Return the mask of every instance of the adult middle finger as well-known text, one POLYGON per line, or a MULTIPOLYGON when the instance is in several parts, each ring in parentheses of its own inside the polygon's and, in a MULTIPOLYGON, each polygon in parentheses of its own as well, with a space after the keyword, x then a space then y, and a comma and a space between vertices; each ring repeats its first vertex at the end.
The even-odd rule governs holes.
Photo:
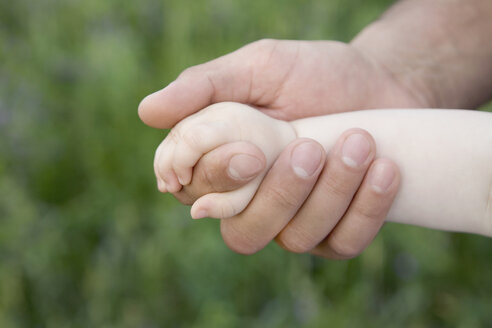
POLYGON ((267 174, 261 184, 252 201, 244 211, 234 217, 221 220, 221 233, 226 244, 234 251, 244 254, 252 254, 263 248, 279 233, 297 212, 309 195, 323 167, 325 154, 322 146, 314 140, 303 138, 294 141, 286 147, 267 174))
POLYGON ((303 253, 311 250, 327 236, 337 224, 347 210, 365 175, 367 170, 374 158, 376 150, 375 142, 369 133, 361 129, 355 128, 346 131, 340 136, 333 148, 329 152, 325 166, 310 196, 292 219, 275 239, 283 248, 293 252, 303 253))

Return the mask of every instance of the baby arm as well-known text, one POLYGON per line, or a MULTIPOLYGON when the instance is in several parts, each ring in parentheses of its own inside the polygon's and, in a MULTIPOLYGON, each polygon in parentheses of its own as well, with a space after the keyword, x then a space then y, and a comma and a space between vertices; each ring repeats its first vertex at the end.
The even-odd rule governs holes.
POLYGON ((445 230, 475 233, 492 236, 492 210, 491 206, 492 164, 492 114, 484 112, 461 110, 435 110, 397 109, 395 110, 369 110, 303 119, 292 123, 299 137, 307 137, 318 140, 328 151, 342 132, 351 127, 359 127, 367 130, 374 138, 377 145, 378 156, 391 158, 399 166, 401 173, 401 187, 386 220, 445 230))
MULTIPOLYGON (((235 141, 250 141, 264 150, 268 169, 282 149, 296 137, 306 137, 318 140, 328 151, 342 132, 353 127, 364 128, 372 134, 378 146, 378 155, 391 158, 399 165, 402 179, 401 187, 387 220, 439 229, 492 235, 492 214, 490 195, 492 176, 492 115, 488 113, 456 110, 369 110, 309 118, 288 123, 273 119, 248 106, 232 103, 221 103, 209 107, 179 123, 157 150, 155 163, 156 175, 167 184, 160 183, 161 191, 179 191, 178 175, 183 185, 189 183, 193 166, 203 154, 222 144, 235 141)), ((201 208, 206 208, 211 217, 225 218, 241 212, 252 198, 264 175, 263 174, 243 187, 228 193, 214 193, 203 196, 195 202, 192 208, 192 216, 196 217, 201 208)))

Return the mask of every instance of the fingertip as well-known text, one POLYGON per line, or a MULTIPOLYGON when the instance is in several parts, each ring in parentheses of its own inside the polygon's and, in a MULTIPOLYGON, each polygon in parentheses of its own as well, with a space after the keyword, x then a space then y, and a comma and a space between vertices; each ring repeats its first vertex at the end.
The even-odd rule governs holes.
POLYGON ((138 115, 141 121, 147 125, 151 126, 152 127, 158 127, 154 125, 155 123, 152 118, 150 114, 152 113, 153 102, 153 98, 152 95, 154 94, 150 94, 141 100, 138 106, 138 115))
POLYGON ((175 193, 181 190, 182 186, 179 182, 175 174, 171 171, 164 174, 164 181, 168 192, 173 193, 175 193))
POLYGON ((166 185, 164 181, 159 178, 157 178, 157 182, 158 190, 162 193, 166 193, 167 191, 166 185))
POLYGON ((196 211, 191 213, 191 215, 192 219, 196 220, 208 217, 208 211, 204 210, 198 210, 196 211))
POLYGON ((373 159, 375 152, 375 145, 371 136, 365 130, 359 129, 351 129, 340 137, 342 143, 339 156, 345 165, 352 169, 357 169, 367 167, 373 159))
POLYGON ((151 127, 163 129, 170 128, 175 124, 178 118, 171 119, 171 117, 177 113, 167 113, 168 109, 167 98, 175 85, 175 82, 171 82, 167 87, 147 95, 139 104, 138 109, 138 115, 142 122, 151 127))
POLYGON ((372 190, 378 194, 382 195, 395 189, 395 185, 399 185, 399 170, 397 165, 392 161, 388 159, 382 158, 374 161, 369 170, 367 179, 368 183, 372 190))
POLYGON ((172 193, 176 193, 180 191, 182 187, 179 183, 177 184, 167 185, 166 187, 168 192, 172 193))
POLYGON ((207 208, 201 205, 197 200, 192 206, 190 212, 192 219, 201 219, 209 216, 209 212, 207 208))
POLYGON ((181 169, 180 171, 177 175, 178 182, 183 186, 189 185, 191 183, 192 179, 192 170, 191 168, 181 169))
POLYGON ((304 138, 295 141, 298 142, 293 147, 290 160, 292 169, 296 176, 303 179, 311 179, 319 174, 323 165, 325 157, 326 156, 323 147, 319 143, 314 140, 304 138))
POLYGON ((230 192, 218 193, 213 193, 207 194, 199 198, 192 206, 192 214, 197 216, 200 211, 205 209, 207 211, 208 217, 222 219, 230 218, 238 214, 244 210, 253 196, 254 192, 257 188, 257 184, 250 184, 242 188, 230 192))

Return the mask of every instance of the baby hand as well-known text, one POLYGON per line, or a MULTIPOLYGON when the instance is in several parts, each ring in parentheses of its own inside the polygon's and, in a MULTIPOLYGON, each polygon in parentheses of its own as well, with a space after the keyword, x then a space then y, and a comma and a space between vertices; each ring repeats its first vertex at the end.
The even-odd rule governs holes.
POLYGON ((224 218, 233 216, 241 212, 249 204, 265 174, 279 154, 289 142, 296 138, 295 130, 289 123, 274 119, 248 106, 231 102, 214 104, 183 120, 175 126, 157 149, 154 162, 155 173, 159 182, 159 189, 163 192, 178 192, 183 185, 189 184, 192 178, 193 167, 203 155, 221 145, 232 142, 241 141, 248 141, 259 147, 265 155, 267 163, 265 171, 252 181, 237 190, 223 193, 213 193, 202 196, 192 205, 191 214, 194 218, 203 217, 205 212, 209 217, 224 218))

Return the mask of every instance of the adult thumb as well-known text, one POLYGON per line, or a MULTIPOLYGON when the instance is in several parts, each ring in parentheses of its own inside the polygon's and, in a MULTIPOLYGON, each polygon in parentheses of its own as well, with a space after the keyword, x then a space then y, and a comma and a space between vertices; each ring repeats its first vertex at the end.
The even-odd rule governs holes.
POLYGON ((207 106, 217 102, 229 101, 245 103, 249 102, 252 79, 252 71, 257 63, 255 59, 256 47, 251 44, 231 53, 213 60, 209 62, 188 68, 181 73, 177 79, 164 88, 145 97, 141 102, 138 109, 139 116, 144 123, 154 128, 170 128, 184 118, 202 109, 207 106))
POLYGON ((246 142, 241 141, 223 145, 211 151, 203 156, 194 168, 192 182, 188 185, 184 186, 181 190, 173 194, 182 204, 191 204, 197 199, 206 194, 218 192, 225 192, 235 190, 243 186, 256 177, 266 169, 266 158, 262 151, 256 145, 246 142))

